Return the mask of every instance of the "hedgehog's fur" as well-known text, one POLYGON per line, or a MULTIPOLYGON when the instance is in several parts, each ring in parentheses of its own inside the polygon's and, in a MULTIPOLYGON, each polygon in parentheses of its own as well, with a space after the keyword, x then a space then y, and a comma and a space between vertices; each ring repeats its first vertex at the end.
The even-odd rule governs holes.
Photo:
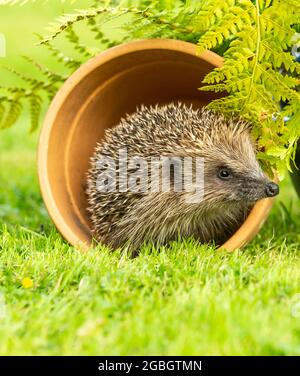
POLYGON ((266 196, 265 187, 268 182, 256 159, 255 148, 250 136, 249 124, 239 119, 226 120, 223 116, 205 109, 196 110, 180 103, 157 107, 141 107, 138 111, 122 120, 119 125, 106 131, 104 140, 98 144, 91 160, 91 168, 88 174, 87 196, 95 238, 115 248, 126 245, 137 251, 143 242, 152 242, 157 245, 165 244, 169 241, 182 236, 193 236, 201 242, 213 242, 220 244, 236 230, 256 201, 266 196), (204 157, 204 201, 190 204, 186 199, 191 193, 187 192, 134 193, 130 192, 99 192, 96 186, 98 176, 102 171, 97 163, 102 156, 110 156, 117 161, 119 150, 127 147, 128 158, 137 155, 149 159, 154 156, 179 156, 204 157), (219 169, 225 165, 232 173, 232 177, 227 181, 223 181, 217 176, 219 169))

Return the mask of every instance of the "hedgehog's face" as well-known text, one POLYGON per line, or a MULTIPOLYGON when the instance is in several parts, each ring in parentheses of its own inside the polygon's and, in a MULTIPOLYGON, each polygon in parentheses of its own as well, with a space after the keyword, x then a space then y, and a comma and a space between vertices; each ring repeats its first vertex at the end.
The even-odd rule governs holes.
POLYGON ((213 154, 207 154, 207 158, 204 157, 204 199, 214 202, 218 201, 218 205, 223 202, 225 204, 230 203, 235 204, 239 203, 252 204, 263 198, 276 196, 279 192, 279 188, 277 184, 269 180, 262 171, 257 161, 254 149, 250 139, 246 137, 242 141, 237 139, 237 142, 230 145, 221 151, 213 154))
POLYGON ((215 194, 215 198, 218 197, 226 202, 231 202, 233 203, 241 201, 250 204, 255 202, 263 198, 276 196, 279 192, 279 188, 277 184, 271 181, 262 175, 257 175, 254 171, 250 171, 238 169, 234 166, 221 164, 215 167, 214 172, 210 171, 206 177, 204 183, 205 191, 205 195, 214 190, 215 194))

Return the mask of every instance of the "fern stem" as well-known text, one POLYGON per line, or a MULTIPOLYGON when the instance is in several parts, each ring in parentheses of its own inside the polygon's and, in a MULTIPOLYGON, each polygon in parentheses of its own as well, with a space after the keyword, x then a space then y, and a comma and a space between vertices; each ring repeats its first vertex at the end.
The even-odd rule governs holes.
POLYGON ((100 7, 96 8, 90 8, 83 10, 79 10, 74 14, 68 14, 58 19, 58 23, 53 25, 53 29, 52 34, 43 38, 40 42, 40 44, 44 44, 49 42, 54 39, 65 30, 80 21, 94 19, 98 16, 102 14, 114 14, 118 17, 131 13, 131 14, 140 15, 145 18, 151 19, 155 23, 159 25, 164 25, 170 28, 171 30, 176 31, 183 33, 193 33, 194 31, 193 27, 179 25, 161 17, 145 8, 142 9, 134 7, 100 7))
POLYGON ((279 28, 287 34, 289 34, 289 30, 288 29, 281 25, 277 22, 272 19, 271 18, 264 15, 261 16, 266 20, 267 20, 279 28))
POLYGON ((257 67, 259 60, 260 44, 261 40, 260 19, 260 7, 259 0, 256 0, 256 24, 257 30, 256 45, 256 49, 254 57, 254 63, 248 94, 244 103, 241 109, 241 113, 242 113, 244 109, 249 102, 252 94, 253 87, 255 83, 255 78, 257 70, 257 67))
POLYGON ((145 17, 153 19, 151 20, 156 22, 155 23, 167 26, 168 27, 172 30, 179 32, 186 33, 190 33, 194 32, 194 29, 192 27, 184 26, 178 25, 180 24, 173 23, 163 18, 159 17, 158 17, 152 13, 146 10, 142 13, 145 17))

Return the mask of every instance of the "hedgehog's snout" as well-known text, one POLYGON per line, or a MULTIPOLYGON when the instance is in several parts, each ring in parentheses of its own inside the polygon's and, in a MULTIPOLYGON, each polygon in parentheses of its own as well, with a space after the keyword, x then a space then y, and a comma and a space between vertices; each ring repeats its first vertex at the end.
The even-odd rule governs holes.
POLYGON ((242 190, 244 194, 244 199, 254 202, 267 197, 269 198, 274 197, 279 194, 279 186, 275 183, 266 179, 261 179, 257 180, 249 181, 243 186, 245 187, 242 190))
POLYGON ((269 198, 274 197, 279 194, 279 186, 275 183, 271 181, 266 178, 259 178, 257 179, 248 177, 240 180, 236 184, 237 189, 235 191, 236 198, 239 202, 241 200, 254 203, 262 199, 267 197, 269 198))
POLYGON ((268 182, 266 185, 265 189, 265 193, 267 197, 274 197, 279 194, 279 187, 276 183, 272 182, 268 182))

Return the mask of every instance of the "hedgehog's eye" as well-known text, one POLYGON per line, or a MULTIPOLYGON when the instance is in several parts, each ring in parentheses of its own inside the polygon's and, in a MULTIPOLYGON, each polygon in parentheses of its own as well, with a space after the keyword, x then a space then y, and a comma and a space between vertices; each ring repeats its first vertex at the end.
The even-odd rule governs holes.
POLYGON ((223 167, 219 169, 218 173, 218 177, 223 180, 226 180, 231 177, 231 173, 229 169, 225 167, 223 167))

